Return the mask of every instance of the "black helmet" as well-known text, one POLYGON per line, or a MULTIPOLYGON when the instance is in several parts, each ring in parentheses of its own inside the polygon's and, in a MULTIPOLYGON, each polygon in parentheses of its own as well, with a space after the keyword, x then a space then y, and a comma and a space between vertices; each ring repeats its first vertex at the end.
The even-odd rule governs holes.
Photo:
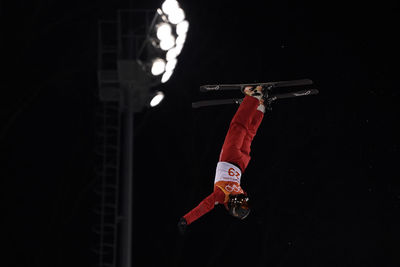
POLYGON ((249 201, 247 194, 240 194, 232 195, 233 194, 229 195, 228 206, 229 213, 235 218, 244 219, 247 217, 250 212, 249 201))

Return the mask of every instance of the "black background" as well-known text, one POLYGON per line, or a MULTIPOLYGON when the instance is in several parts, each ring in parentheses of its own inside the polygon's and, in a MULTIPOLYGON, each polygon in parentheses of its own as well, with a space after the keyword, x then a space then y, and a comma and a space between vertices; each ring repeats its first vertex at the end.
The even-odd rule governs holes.
MULTIPOLYGON (((398 50, 397 5, 388 2, 354 5, 344 2, 238 1, 180 1, 190 25, 187 41, 171 80, 157 88, 165 92, 166 98, 161 105, 137 114, 135 119, 134 204, 134 266, 400 266, 398 216, 400 202, 398 106, 398 50), (253 211, 246 221, 234 220, 219 206, 190 226, 185 236, 178 235, 176 224, 179 219, 212 191, 215 168, 229 122, 238 107, 233 105, 191 109, 191 102, 206 98, 221 97, 221 93, 202 95, 197 91, 201 84, 259 82, 311 78, 320 95, 281 101, 266 115, 252 146, 252 159, 241 183, 252 199, 253 211)), ((1 92, 1 150, 2 242, 7 248, 3 266, 96 266, 96 256, 90 251, 95 244, 91 226, 98 222, 92 211, 96 204, 93 190, 97 182, 93 172, 94 122, 98 20, 114 18, 118 8, 158 8, 162 1, 147 1, 8 1, 1 4, 3 70, 1 92)))

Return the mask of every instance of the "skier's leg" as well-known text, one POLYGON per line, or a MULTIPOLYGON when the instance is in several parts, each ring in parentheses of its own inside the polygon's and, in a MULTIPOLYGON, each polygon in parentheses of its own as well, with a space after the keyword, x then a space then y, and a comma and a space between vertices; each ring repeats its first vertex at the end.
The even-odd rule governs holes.
POLYGON ((249 155, 242 152, 243 144, 253 120, 253 116, 258 113, 257 108, 260 103, 259 99, 247 95, 239 107, 232 120, 222 148, 219 161, 223 161, 231 163, 238 166, 243 172, 248 163, 249 159, 249 155))
POLYGON ((251 144, 253 140, 254 136, 255 136, 264 116, 265 109, 266 108, 262 105, 261 104, 253 116, 251 121, 246 135, 244 138, 243 143, 241 149, 242 154, 246 156, 242 157, 244 158, 244 169, 242 169, 243 172, 245 168, 246 168, 251 158, 250 156, 251 144))

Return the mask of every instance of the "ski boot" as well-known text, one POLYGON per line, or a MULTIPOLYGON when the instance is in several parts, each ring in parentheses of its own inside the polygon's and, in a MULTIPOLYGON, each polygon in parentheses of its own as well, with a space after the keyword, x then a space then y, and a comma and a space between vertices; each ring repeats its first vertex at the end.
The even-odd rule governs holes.
POLYGON ((258 99, 259 99, 261 105, 264 105, 267 110, 272 110, 271 103, 276 99, 270 98, 269 99, 268 95, 271 90, 272 86, 263 86, 259 85, 255 87, 251 86, 247 86, 242 89, 242 92, 247 95, 252 96, 258 99))

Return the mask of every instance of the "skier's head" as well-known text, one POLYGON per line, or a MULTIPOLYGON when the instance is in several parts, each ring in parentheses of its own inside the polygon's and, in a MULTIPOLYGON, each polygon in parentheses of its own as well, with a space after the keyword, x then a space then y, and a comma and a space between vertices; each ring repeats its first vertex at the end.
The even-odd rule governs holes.
POLYGON ((229 212, 233 217, 237 218, 242 219, 242 220, 246 218, 250 212, 249 199, 247 195, 248 194, 238 194, 232 195, 232 193, 229 197, 228 204, 228 208, 229 212))

